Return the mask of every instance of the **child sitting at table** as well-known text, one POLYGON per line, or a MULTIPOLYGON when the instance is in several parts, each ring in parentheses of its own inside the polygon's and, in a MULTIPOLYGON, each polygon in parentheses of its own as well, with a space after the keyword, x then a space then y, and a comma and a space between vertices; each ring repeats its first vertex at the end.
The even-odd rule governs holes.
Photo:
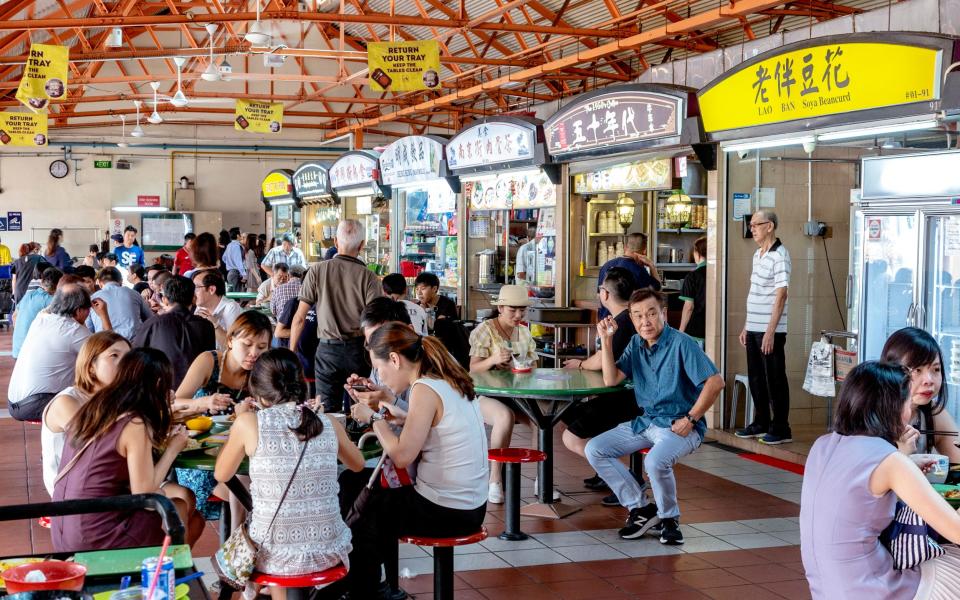
MULTIPOLYGON (((115 380, 96 393, 80 409, 69 423, 60 472, 54 484, 53 501, 110 497, 131 494, 161 493, 172 500, 186 529, 188 543, 194 544, 203 533, 204 520, 195 512, 193 494, 177 485, 164 481, 178 453, 185 447, 188 438, 182 425, 174 427, 170 408, 171 366, 166 356, 156 349, 140 348, 127 353, 121 360, 115 380), (154 464, 153 452, 162 450, 160 457, 154 464)), ((160 545, 164 537, 160 517, 156 512, 139 511, 74 515, 51 518, 52 546, 60 552, 160 545)))
MULTIPOLYGON (((251 539, 260 546, 256 564, 257 571, 274 575, 300 575, 326 570, 341 563, 348 564, 352 535, 340 515, 337 484, 338 460, 355 473, 363 468, 364 458, 338 421, 315 411, 308 402, 306 384, 299 358, 288 349, 278 348, 262 354, 250 374, 250 390, 260 410, 254 413, 246 403, 238 408, 239 413, 216 463, 215 478, 223 484, 235 476, 244 458, 250 457, 249 472, 253 507, 249 530, 251 539), (284 498, 284 490, 289 487, 292 491, 284 498)), ((285 597, 283 588, 272 588, 272 600, 281 600, 285 597)))

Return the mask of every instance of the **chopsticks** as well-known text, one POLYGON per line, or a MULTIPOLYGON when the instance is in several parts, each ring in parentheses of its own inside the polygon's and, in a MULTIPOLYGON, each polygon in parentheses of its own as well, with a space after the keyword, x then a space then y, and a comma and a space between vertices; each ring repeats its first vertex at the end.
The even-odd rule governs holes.
POLYGON ((922 435, 950 436, 958 436, 958 431, 950 431, 928 430, 922 429, 917 431, 922 435))

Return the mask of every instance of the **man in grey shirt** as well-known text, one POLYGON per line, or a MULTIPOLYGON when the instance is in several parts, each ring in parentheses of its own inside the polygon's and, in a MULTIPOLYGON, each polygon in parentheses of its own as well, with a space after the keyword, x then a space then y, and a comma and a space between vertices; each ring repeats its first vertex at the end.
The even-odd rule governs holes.
MULTIPOLYGON (((100 272, 97 279, 102 288, 91 296, 93 300, 102 299, 107 304, 112 330, 130 340, 134 338, 143 322, 152 317, 153 313, 145 299, 135 291, 122 285, 123 279, 118 269, 114 267, 104 267, 100 272)), ((90 315, 86 323, 92 332, 97 332, 108 329, 96 312, 91 311, 90 315)))
POLYGON ((321 398, 326 412, 345 412, 344 384, 350 374, 368 375, 370 370, 363 346, 364 340, 359 316, 370 301, 383 295, 379 279, 358 257, 363 250, 365 238, 364 226, 353 219, 339 222, 336 235, 337 256, 313 265, 307 271, 302 283, 297 311, 291 324, 289 347, 296 348, 310 307, 315 305, 318 343, 315 358, 315 376, 316 392, 321 398))

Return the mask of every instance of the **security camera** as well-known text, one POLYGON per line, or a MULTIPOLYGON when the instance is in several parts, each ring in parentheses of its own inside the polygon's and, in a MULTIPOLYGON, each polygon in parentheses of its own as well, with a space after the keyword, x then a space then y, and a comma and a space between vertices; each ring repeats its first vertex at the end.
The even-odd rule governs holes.
POLYGON ((809 141, 803 142, 802 146, 805 153, 811 154, 815 151, 816 147, 816 140, 809 141))
POLYGON ((749 154, 749 150, 739 150, 738 149, 737 154, 741 160, 742 160, 746 159, 749 154))

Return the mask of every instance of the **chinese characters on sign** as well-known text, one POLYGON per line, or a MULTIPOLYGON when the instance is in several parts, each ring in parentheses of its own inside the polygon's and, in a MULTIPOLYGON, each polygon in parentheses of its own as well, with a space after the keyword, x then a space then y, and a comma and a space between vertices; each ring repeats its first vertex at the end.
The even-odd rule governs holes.
POLYGON ((316 163, 307 163, 300 166, 295 172, 293 178, 293 186, 295 194, 300 201, 307 201, 324 197, 329 196, 330 193, 327 170, 324 166, 316 163))
POLYGON ((458 134, 446 145, 448 166, 452 169, 460 169, 485 165, 505 163, 532 158, 535 141, 535 130, 515 124, 501 122, 479 123, 458 134))
POLYGON ((699 93, 699 103, 705 131, 714 132, 740 128, 939 99, 940 49, 891 43, 853 42, 811 46, 777 54, 734 70, 699 93))
POLYGON ((292 172, 285 170, 275 170, 268 174, 261 184, 261 190, 262 198, 266 200, 277 199, 285 199, 290 197, 292 193, 292 172))
POLYGON ((621 91, 602 94, 569 104, 545 123, 544 128, 550 155, 558 155, 633 142, 674 136, 679 135, 683 100, 675 96, 646 92, 621 91))
POLYGON ((671 159, 659 159, 655 160, 623 164, 587 173, 582 173, 574 175, 574 192, 578 194, 588 194, 612 191, 654 189, 670 189, 672 181, 671 164, 671 159))
POLYGON ((377 167, 377 161, 373 157, 360 154, 347 154, 340 157, 332 166, 329 173, 332 187, 337 189, 376 182, 375 172, 377 167))
POLYGON ((385 149, 380 158, 381 176, 384 184, 390 185, 439 177, 443 148, 440 142, 424 136, 407 136, 392 143, 385 149))

